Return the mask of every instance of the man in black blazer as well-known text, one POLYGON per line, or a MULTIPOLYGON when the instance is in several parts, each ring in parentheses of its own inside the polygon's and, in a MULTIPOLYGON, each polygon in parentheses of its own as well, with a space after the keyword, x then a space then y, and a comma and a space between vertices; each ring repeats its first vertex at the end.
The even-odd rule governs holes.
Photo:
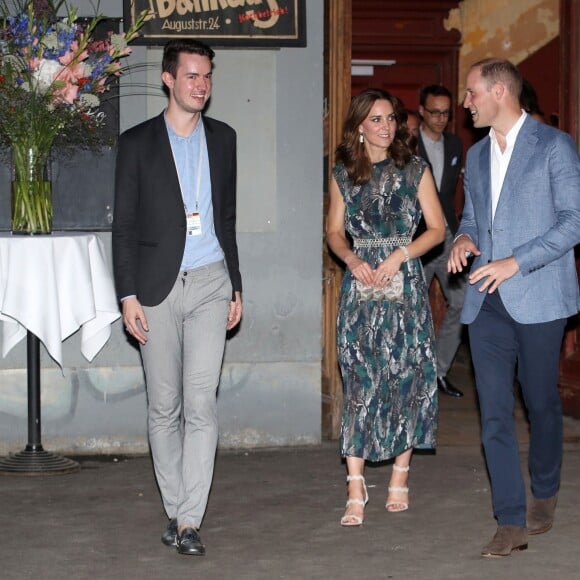
POLYGON ((204 555, 205 548, 198 533, 205 511, 212 480, 218 432, 216 393, 220 377, 227 330, 237 325, 242 315, 241 285, 235 227, 236 215, 236 134, 227 124, 201 115, 211 94, 213 50, 201 42, 189 39, 175 39, 165 46, 162 65, 162 80, 169 99, 168 106, 162 114, 126 131, 119 139, 113 231, 113 255, 116 290, 122 305, 123 319, 127 332, 139 342, 144 367, 148 401, 148 431, 155 472, 169 522, 162 538, 163 543, 176 547, 180 554, 204 555))
POLYGON ((446 220, 446 240, 423 257, 423 262, 427 285, 431 284, 433 277, 437 276, 447 303, 447 311, 438 333, 436 342, 437 354, 437 380, 439 392, 456 397, 460 397, 464 394, 452 385, 446 377, 461 341, 461 328, 460 317, 464 299, 465 283, 463 276, 448 274, 447 262, 455 233, 458 227, 458 221, 455 211, 455 194, 462 164, 462 144, 458 137, 445 131, 451 112, 452 99, 450 91, 442 85, 430 85, 421 90, 419 113, 422 119, 418 134, 418 154, 430 164, 446 220))

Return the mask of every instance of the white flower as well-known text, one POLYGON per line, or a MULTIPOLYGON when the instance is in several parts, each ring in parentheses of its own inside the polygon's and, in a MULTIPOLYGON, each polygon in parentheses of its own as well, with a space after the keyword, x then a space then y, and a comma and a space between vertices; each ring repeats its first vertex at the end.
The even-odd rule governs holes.
POLYGON ((125 35, 121 34, 112 34, 110 40, 111 45, 115 50, 115 52, 122 52, 127 48, 128 44, 126 40, 125 35))
POLYGON ((35 86, 41 93, 45 93, 50 89, 53 84, 54 80, 64 67, 56 61, 44 59, 42 59, 37 69, 34 71, 32 76, 35 82, 35 86))
POLYGON ((96 95, 89 93, 83 93, 79 99, 81 108, 86 109, 91 109, 98 108, 100 104, 100 99, 96 95))
POLYGON ((57 33, 53 31, 46 34, 42 40, 43 45, 50 50, 55 50, 59 49, 58 37, 57 33))

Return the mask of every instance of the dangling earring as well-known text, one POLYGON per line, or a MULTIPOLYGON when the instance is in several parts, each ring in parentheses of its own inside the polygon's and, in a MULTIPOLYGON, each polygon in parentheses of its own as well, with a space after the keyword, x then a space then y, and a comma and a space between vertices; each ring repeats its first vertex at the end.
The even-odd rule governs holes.
POLYGON ((362 145, 364 142, 364 136, 362 132, 360 132, 359 135, 359 141, 362 145))

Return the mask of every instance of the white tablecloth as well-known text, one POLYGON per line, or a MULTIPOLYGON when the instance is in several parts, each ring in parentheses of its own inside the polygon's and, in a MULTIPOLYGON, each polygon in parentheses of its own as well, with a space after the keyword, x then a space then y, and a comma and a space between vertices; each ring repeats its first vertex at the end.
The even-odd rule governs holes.
POLYGON ((62 341, 81 328, 81 352, 88 361, 92 361, 110 337, 112 323, 120 317, 112 279, 102 241, 94 234, 68 234, 56 233, 46 236, 14 236, 4 232, 0 237, 0 323, 2 334, 2 356, 6 356, 14 346, 24 338, 28 329, 40 339, 53 359, 62 367, 62 341))

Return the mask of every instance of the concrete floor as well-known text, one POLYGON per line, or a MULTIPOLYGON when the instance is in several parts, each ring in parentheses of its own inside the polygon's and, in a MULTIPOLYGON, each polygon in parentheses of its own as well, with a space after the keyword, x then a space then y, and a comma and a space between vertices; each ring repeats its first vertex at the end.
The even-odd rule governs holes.
MULTIPOLYGON (((366 473, 370 496, 364 527, 344 529, 339 524, 345 500, 345 469, 340 460, 336 441, 318 447, 219 453, 211 498, 201 534, 208 550, 205 557, 182 556, 162 545, 159 538, 166 524, 149 457, 83 458, 81 473, 49 477, 0 476, 0 505, 3 527, 0 537, 0 579, 40 579, 45 580, 198 578, 212 580, 328 579, 332 580, 385 579, 543 579, 547 578, 580 579, 578 498, 580 494, 580 421, 565 420, 565 451, 562 483, 555 527, 547 534, 530 538, 529 550, 496 561, 479 558, 480 547, 492 537, 496 526, 491 513, 489 484, 479 443, 479 423, 469 364, 461 356, 450 375, 466 394, 461 400, 441 396, 439 447, 436 454, 416 453, 412 462, 410 511, 389 515, 384 508, 390 465, 369 466, 366 473)), ((527 428, 522 410, 516 412, 524 469, 526 460, 527 428)))

